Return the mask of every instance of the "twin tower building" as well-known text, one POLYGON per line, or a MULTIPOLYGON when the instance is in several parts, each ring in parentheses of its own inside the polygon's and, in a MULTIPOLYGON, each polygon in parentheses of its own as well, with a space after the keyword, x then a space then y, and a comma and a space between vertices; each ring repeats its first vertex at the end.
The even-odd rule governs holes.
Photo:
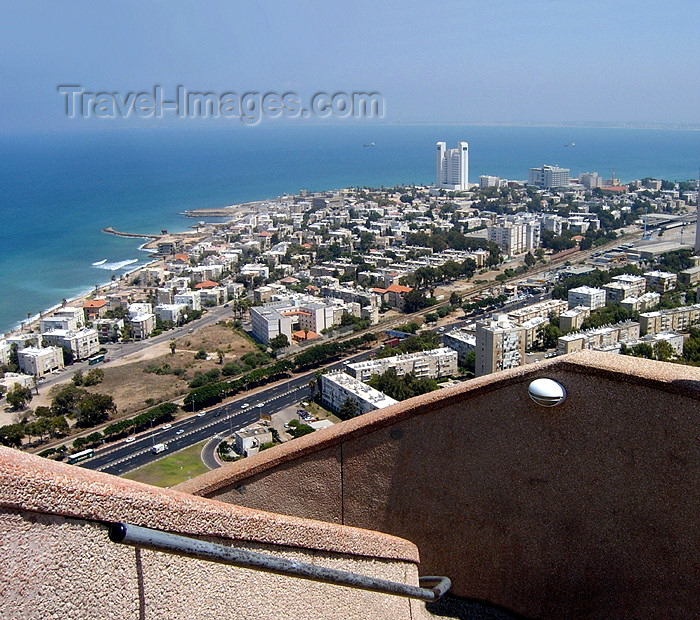
POLYGON ((436 163, 436 184, 437 188, 455 191, 468 190, 469 154, 467 142, 459 142, 457 148, 447 149, 445 142, 437 142, 436 163))

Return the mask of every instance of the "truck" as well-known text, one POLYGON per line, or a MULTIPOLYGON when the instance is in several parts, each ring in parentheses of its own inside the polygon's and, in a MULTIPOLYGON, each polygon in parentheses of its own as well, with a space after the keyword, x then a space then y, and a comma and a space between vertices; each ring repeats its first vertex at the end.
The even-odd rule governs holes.
POLYGON ((167 448, 167 444, 163 443, 157 443, 159 444, 154 444, 152 448, 152 452, 153 454, 157 454, 163 452, 168 449, 167 448))

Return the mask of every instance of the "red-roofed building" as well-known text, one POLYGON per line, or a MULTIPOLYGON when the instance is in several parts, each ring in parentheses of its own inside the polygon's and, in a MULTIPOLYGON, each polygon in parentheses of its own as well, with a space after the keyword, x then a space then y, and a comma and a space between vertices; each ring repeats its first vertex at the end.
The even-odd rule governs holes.
POLYGON ((392 307, 402 310, 404 303, 403 298, 405 294, 413 291, 413 288, 397 284, 393 284, 386 288, 373 288, 371 291, 381 296, 382 302, 392 307))
POLYGON ((104 299, 98 299, 94 300, 87 300, 83 306, 83 309, 86 321, 93 321, 104 316, 108 308, 107 301, 104 299))
POLYGON ((195 285, 195 289, 209 289, 214 288, 219 286, 219 283, 211 280, 206 280, 202 282, 195 285))
POLYGON ((291 276, 288 276, 280 280, 281 285, 282 284, 297 284, 301 281, 300 280, 291 276))
POLYGON ((321 338, 320 334, 310 330, 301 330, 297 331, 294 331, 292 335, 294 340, 299 342, 304 341, 312 340, 321 338))
POLYGON ((189 261, 189 256, 186 254, 182 253, 174 254, 173 261, 179 261, 184 263, 188 263, 189 261))

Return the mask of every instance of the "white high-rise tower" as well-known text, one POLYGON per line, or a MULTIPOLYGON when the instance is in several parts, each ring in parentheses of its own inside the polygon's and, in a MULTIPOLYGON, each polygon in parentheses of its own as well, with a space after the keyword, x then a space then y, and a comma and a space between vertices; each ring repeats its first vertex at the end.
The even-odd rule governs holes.
POLYGON ((437 142, 436 177, 436 187, 443 189, 447 189, 457 191, 468 190, 469 155, 467 142, 458 142, 458 148, 447 150, 445 142, 437 142))

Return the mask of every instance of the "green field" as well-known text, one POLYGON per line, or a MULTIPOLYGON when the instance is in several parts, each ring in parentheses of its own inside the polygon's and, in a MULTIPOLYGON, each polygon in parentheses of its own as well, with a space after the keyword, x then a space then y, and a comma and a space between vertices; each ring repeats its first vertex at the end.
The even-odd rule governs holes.
POLYGON ((170 455, 155 462, 127 473, 123 477, 159 487, 171 487, 192 478, 209 471, 200 458, 200 453, 206 441, 205 441, 170 455))

